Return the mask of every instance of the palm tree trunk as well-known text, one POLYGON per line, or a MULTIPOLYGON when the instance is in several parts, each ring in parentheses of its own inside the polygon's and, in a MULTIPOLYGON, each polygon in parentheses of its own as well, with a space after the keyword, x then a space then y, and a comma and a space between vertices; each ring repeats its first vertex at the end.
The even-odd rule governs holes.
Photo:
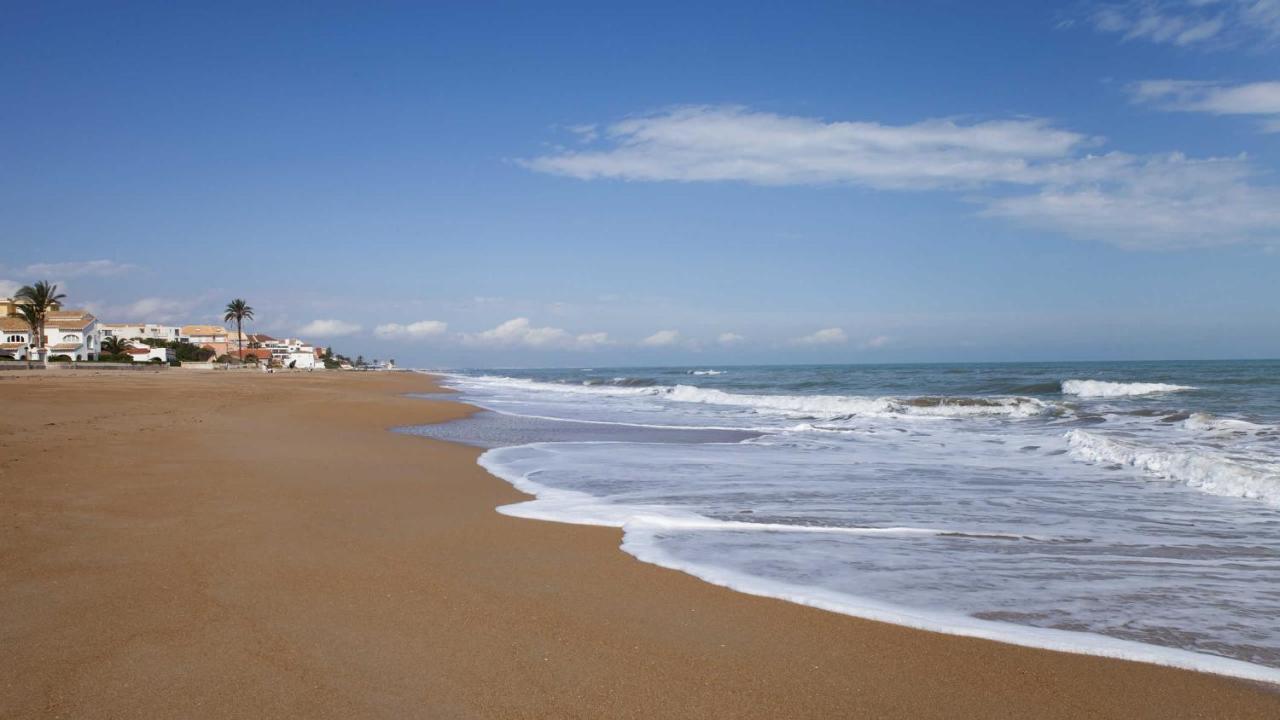
POLYGON ((243 364, 243 343, 242 322, 241 318, 237 317, 237 333, 238 353, 240 362, 243 364))

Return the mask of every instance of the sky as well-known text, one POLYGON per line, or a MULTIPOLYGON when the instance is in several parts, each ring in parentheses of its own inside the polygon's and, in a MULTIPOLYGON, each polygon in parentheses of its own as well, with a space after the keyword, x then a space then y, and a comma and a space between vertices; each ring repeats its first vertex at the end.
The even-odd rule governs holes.
POLYGON ((0 17, 0 295, 41 278, 59 283, 73 305, 110 322, 213 323, 231 298, 245 297, 257 312, 250 329, 418 367, 495 367, 1228 358, 1280 357, 1280 0, 1149 0, 1102 3, 942 2, 756 3, 5 3, 0 17))

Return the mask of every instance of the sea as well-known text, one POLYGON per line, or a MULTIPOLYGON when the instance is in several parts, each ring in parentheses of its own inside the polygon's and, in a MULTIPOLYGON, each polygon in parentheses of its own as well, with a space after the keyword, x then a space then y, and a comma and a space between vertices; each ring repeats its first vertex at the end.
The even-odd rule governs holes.
POLYGON ((453 423, 407 431, 485 447, 479 464, 536 499, 498 509, 512 516, 623 528, 623 552, 737 590, 901 625, 1025 645, 1144 661, 1269 682, 1280 682, 1280 361, 1115 362, 532 369, 449 371, 443 382, 485 413, 453 423))

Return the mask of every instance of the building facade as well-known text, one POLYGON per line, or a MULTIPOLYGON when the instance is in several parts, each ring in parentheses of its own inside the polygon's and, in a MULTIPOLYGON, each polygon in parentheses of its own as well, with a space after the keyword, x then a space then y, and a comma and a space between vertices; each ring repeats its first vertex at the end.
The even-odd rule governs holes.
POLYGON ((125 341, 132 340, 158 340, 168 342, 178 341, 181 337, 181 327, 147 323, 99 323, 99 330, 101 338, 115 337, 125 341))
MULTIPOLYGON (((97 320, 92 314, 82 310, 54 310, 46 314, 44 340, 44 358, 49 359, 64 358, 68 360, 84 361, 97 359, 101 341, 97 320)), ((23 318, 12 316, 0 317, 0 355, 13 360, 41 360, 34 333, 23 318)), ((16 306, 10 301, 7 306, 11 309, 16 306)))

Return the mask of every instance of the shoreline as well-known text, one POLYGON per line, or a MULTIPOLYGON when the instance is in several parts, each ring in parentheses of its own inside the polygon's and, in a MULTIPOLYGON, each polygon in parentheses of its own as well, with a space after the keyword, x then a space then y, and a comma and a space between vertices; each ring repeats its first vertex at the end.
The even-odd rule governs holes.
MULTIPOLYGON (((637 517, 575 491, 551 488, 503 466, 503 461, 495 458, 505 450, 567 442, 583 442, 580 438, 528 441, 485 448, 477 462, 484 470, 534 499, 496 508, 500 513, 519 518, 564 524, 616 528, 624 534, 619 549, 640 561, 691 575, 708 583, 750 595, 781 600, 851 617, 952 636, 984 639, 1016 646, 1131 661, 1260 683, 1280 689, 1280 668, 1174 647, 1146 643, 1102 634, 983 620, 962 613, 914 608, 813 587, 793 585, 715 566, 680 560, 662 551, 658 545, 643 536, 643 530, 660 531, 710 523, 722 529, 789 532, 793 527, 665 515, 658 511, 637 517)), ((481 412, 574 425, 613 424, 605 421, 577 420, 511 413, 458 401, 481 412)), ((638 428, 721 431, 725 428, 616 423, 638 428)), ((834 532, 878 534, 880 529, 830 529, 834 532)), ((903 532, 946 534, 917 528, 897 528, 903 532)), ((426 373, 438 381, 444 376, 426 373)))
POLYGON ((189 376, 176 374, 59 375, 0 379, 10 417, 0 421, 0 491, 10 507, 0 534, 0 638, 12 651, 0 664, 0 711, 5 717, 102 716, 200 716, 711 717, 1276 717, 1280 694, 1271 686, 1142 663, 1041 650, 890 625, 726 589, 625 555, 618 529, 518 519, 495 510, 529 498, 475 464, 481 450, 388 430, 464 417, 474 409, 457 401, 404 397, 405 393, 438 391, 431 377, 418 374, 189 376))

